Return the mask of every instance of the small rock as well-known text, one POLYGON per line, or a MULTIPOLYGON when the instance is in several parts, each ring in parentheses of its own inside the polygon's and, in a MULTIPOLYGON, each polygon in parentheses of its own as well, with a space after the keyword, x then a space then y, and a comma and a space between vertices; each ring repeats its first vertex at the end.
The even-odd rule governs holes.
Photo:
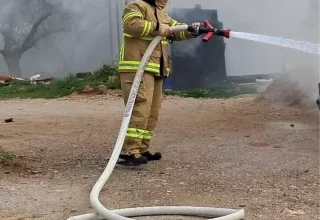
POLYGON ((69 211, 73 212, 77 212, 77 209, 73 208, 69 211))
POLYGON ((292 124, 291 123, 290 127, 294 127, 296 125, 292 124))
POLYGON ((108 87, 105 85, 99 85, 97 88, 97 92, 100 94, 107 94, 108 92, 108 87))
POLYGON ((5 119, 4 122, 5 123, 12 123, 13 122, 13 118, 7 118, 9 119, 5 119))
POLYGON ((254 143, 249 143, 249 146, 258 147, 264 147, 268 146, 268 144, 263 142, 252 142, 254 143))
POLYGON ((243 204, 240 204, 239 207, 243 207, 242 208, 247 206, 243 204))
POLYGON ((118 78, 115 74, 114 76, 110 76, 108 77, 108 81, 109 83, 113 83, 117 81, 118 79, 118 78))
POLYGON ((293 210, 288 210, 288 212, 292 215, 303 215, 306 213, 304 211, 300 210, 295 210, 297 211, 293 210))
POLYGON ((90 94, 88 93, 93 93, 94 91, 94 89, 92 87, 88 86, 86 86, 83 91, 85 93, 90 94))
POLYGON ((5 174, 10 174, 10 171, 5 171, 5 174))

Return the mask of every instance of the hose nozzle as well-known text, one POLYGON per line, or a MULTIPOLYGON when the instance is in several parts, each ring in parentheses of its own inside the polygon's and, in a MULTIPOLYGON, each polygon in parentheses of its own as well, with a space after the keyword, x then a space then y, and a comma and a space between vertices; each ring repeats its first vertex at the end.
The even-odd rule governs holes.
POLYGON ((230 38, 230 35, 231 29, 227 28, 229 29, 216 29, 214 30, 214 34, 218 36, 222 36, 226 38, 230 38))
POLYGON ((192 26, 189 26, 188 31, 193 32, 199 35, 204 34, 206 34, 203 39, 204 42, 208 42, 214 35, 218 36, 222 36, 226 38, 230 38, 230 35, 231 29, 218 29, 213 27, 208 20, 205 20, 203 26, 201 26, 195 30, 192 26))

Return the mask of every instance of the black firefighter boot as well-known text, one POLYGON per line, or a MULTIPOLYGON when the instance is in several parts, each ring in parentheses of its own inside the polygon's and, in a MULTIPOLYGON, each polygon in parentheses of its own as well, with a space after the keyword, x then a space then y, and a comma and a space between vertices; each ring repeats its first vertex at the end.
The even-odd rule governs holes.
POLYGON ((150 146, 150 140, 145 140, 145 138, 142 142, 142 149, 140 149, 141 155, 145 156, 148 160, 148 161, 152 161, 159 160, 163 157, 162 156, 160 152, 151 153, 149 150, 150 146))
POLYGON ((143 153, 142 152, 142 156, 146 157, 149 161, 160 160, 162 156, 160 152, 157 152, 153 154, 148 151, 143 153))
POLYGON ((129 155, 120 155, 119 158, 124 160, 123 161, 117 163, 127 166, 138 166, 143 164, 147 164, 148 160, 148 158, 140 154, 133 154, 129 155))

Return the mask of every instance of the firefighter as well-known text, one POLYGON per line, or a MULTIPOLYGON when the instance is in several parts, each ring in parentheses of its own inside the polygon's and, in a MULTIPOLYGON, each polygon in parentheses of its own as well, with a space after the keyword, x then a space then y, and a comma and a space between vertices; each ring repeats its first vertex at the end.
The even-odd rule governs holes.
MULTIPOLYGON (((146 164, 148 161, 161 160, 161 152, 150 153, 150 142, 153 136, 153 132, 157 123, 162 102, 162 92, 164 78, 167 78, 170 72, 170 57, 168 53, 168 40, 175 41, 180 41, 195 38, 199 35, 186 31, 182 31, 174 33, 170 33, 170 27, 181 24, 172 18, 163 10, 167 4, 169 0, 136 0, 127 4, 124 9, 122 17, 123 21, 123 42, 120 53, 119 67, 118 66, 123 94, 124 103, 127 103, 129 94, 137 71, 144 53, 155 36, 162 36, 163 40, 157 45, 150 58, 143 75, 134 106, 126 137, 120 158, 131 164, 135 165, 146 164)), ((194 27, 198 27, 201 23, 197 22, 192 24, 194 27)))

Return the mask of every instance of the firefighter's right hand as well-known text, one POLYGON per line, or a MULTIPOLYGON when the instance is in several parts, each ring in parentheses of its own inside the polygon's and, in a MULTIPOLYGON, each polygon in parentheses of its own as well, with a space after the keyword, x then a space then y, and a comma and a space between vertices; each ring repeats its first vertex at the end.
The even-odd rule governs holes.
POLYGON ((165 24, 161 24, 159 28, 159 35, 163 37, 167 37, 172 35, 171 30, 170 32, 170 28, 169 26, 165 24))

